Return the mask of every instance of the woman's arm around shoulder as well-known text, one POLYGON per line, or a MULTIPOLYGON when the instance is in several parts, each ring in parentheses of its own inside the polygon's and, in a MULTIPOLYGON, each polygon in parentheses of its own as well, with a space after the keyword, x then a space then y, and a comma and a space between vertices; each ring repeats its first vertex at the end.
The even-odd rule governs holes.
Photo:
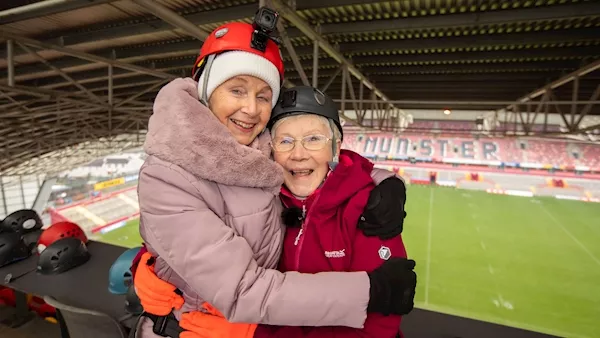
MULTIPOLYGON (((345 327, 287 327, 263 325, 259 325, 254 334, 254 338, 272 338, 276 337, 297 338, 392 338, 396 337, 400 330, 401 316, 397 315, 391 315, 387 316, 377 313, 369 313, 363 329, 356 329, 345 327)), ((392 257, 396 257, 407 258, 406 251, 401 236, 396 237, 385 241, 375 237, 367 237, 359 233, 354 244, 352 270, 362 270, 371 271, 377 268, 386 260, 392 257)))

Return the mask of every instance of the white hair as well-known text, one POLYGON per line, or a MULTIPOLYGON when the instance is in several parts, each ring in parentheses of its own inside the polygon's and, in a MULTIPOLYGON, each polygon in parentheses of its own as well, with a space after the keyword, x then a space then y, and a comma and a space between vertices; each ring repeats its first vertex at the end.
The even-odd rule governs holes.
POLYGON ((304 116, 308 115, 316 117, 326 128, 330 130, 330 135, 326 135, 329 137, 334 137, 337 141, 341 141, 341 132, 335 123, 330 123, 329 119, 325 117, 319 115, 313 114, 303 114, 299 115, 293 115, 281 118, 276 122, 271 129, 271 136, 274 137, 276 129, 278 128, 283 121, 291 119, 297 119, 304 116))

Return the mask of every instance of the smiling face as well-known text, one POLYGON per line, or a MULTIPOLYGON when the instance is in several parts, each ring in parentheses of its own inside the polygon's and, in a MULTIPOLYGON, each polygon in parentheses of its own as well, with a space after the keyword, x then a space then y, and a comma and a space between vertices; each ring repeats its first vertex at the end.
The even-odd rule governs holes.
POLYGON ((264 129, 270 117, 272 108, 272 91, 269 85, 264 81, 258 78, 251 76, 236 76, 223 83, 214 90, 209 99, 209 107, 220 122, 224 124, 238 142, 244 145, 249 145, 264 129))
MULTIPOLYGON (((277 122, 273 128, 274 158, 284 169, 284 180, 287 187, 295 196, 306 197, 314 192, 324 180, 329 170, 328 162, 333 159, 333 154, 331 142, 332 131, 326 119, 315 115, 307 114, 288 117, 277 122), (293 150, 285 151, 277 151, 278 145, 288 146, 295 142, 293 150), (308 147, 319 150, 311 150, 304 148, 301 141, 303 140, 308 147)), ((337 141, 337 151, 339 152, 340 145, 337 141)))

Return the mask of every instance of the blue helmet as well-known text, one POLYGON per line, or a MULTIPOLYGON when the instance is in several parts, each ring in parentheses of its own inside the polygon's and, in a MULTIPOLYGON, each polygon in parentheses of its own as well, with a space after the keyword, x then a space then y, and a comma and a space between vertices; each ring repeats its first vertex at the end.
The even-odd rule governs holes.
POLYGON ((109 270, 109 284, 108 288, 110 293, 117 294, 126 294, 129 286, 132 285, 132 276, 131 267, 133 260, 141 249, 141 247, 136 247, 124 251, 115 261, 109 270))

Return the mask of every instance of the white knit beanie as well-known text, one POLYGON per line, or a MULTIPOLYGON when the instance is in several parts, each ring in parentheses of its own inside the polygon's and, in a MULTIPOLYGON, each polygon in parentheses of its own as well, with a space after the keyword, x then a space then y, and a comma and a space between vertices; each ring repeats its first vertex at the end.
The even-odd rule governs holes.
MULTIPOLYGON (((274 107, 278 99, 281 85, 279 72, 275 66, 265 58, 255 54, 243 51, 230 51, 216 56, 211 66, 207 83, 207 99, 210 99, 211 94, 219 85, 236 76, 241 75, 247 75, 259 78, 266 82, 271 87, 272 93, 272 107, 274 107)), ((201 99, 204 88, 204 78, 207 70, 203 70, 198 82, 198 94, 201 99)))

